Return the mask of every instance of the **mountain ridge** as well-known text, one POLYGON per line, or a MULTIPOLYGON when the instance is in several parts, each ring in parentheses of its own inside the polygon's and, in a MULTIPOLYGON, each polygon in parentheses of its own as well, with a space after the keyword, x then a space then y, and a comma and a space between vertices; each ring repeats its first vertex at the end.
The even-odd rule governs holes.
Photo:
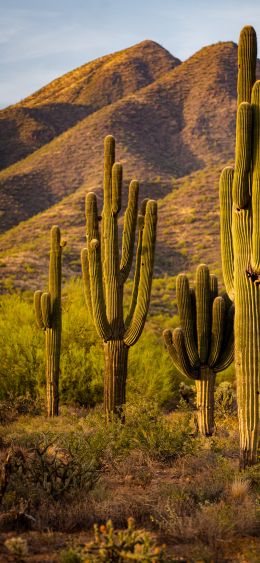
POLYGON ((162 74, 180 63, 179 59, 173 56, 165 49, 154 42, 147 40, 126 49, 91 61, 54 80, 20 102, 6 108, 0 112, 0 140, 4 135, 5 143, 0 143, 0 167, 3 169, 38 149, 85 117, 105 106, 123 97, 126 91, 130 93, 150 83, 162 74))
MULTIPOLYGON (((220 263, 218 224, 218 178, 222 167, 233 160, 235 136, 237 56, 237 46, 231 42, 222 42, 204 48, 182 63, 176 64, 171 59, 166 63, 175 65, 148 84, 129 93, 91 113, 22 160, 0 172, 2 224, 1 247, 0 263, 11 285, 20 289, 36 282, 43 275, 47 263, 49 244, 48 230, 53 223, 59 223, 69 242, 64 257, 66 275, 78 274, 80 245, 84 245, 84 197, 87 191, 94 190, 101 196, 103 161, 103 139, 106 134, 115 134, 118 158, 124 166, 124 204, 126 199, 127 185, 133 176, 141 182, 141 196, 159 198, 158 248, 155 274, 174 273, 193 266, 196 260, 206 261, 217 270, 220 263), (35 266, 41 250, 41 265, 35 266), (201 241, 200 229, 206 242, 201 241)), ((154 44, 149 41, 149 48, 154 49, 154 44)), ((258 61, 258 75, 260 78, 260 66, 258 61)))

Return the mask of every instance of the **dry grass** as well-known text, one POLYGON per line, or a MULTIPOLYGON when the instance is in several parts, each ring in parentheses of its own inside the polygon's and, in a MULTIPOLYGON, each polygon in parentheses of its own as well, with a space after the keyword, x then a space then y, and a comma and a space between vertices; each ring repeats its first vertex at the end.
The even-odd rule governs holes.
MULTIPOLYGON (((193 438, 192 449, 187 453, 182 449, 176 457, 159 459, 154 456, 153 443, 149 440, 145 447, 138 430, 133 437, 134 443, 128 442, 128 429, 123 429, 123 434, 116 428, 104 432, 98 415, 91 415, 86 419, 75 412, 72 419, 69 415, 56 421, 53 430, 60 435, 70 436, 72 429, 83 432, 82 436, 90 436, 93 441, 91 448, 97 452, 98 445, 100 458, 99 478, 88 491, 74 489, 54 500, 46 492, 37 493, 26 505, 26 511, 35 519, 28 524, 39 534, 48 529, 54 533, 77 534, 83 530, 89 534, 95 522, 102 524, 111 518, 116 529, 124 528, 130 516, 134 518, 137 526, 154 532, 159 544, 166 542, 168 553, 176 553, 189 560, 200 554, 203 561, 222 561, 230 549, 244 550, 244 537, 248 544, 257 542, 256 536, 259 532, 259 521, 256 513, 257 481, 251 472, 241 475, 238 470, 238 449, 236 424, 233 417, 225 419, 228 456, 223 455, 221 448, 223 438, 221 432, 210 440, 193 438)), ((9 424, 5 429, 5 441, 1 448, 6 448, 9 442, 20 443, 24 457, 33 438, 34 418, 24 418, 9 424)), ((20 514, 18 519, 1 520, 2 530, 10 530, 15 525, 20 531, 27 524, 20 514)), ((49 422, 37 417, 37 431, 48 432, 49 422)), ((148 422, 143 412, 141 424, 149 433, 156 422, 148 422)), ((137 425, 137 419, 128 420, 130 434, 137 425)), ((179 425, 186 415, 179 412, 176 419, 179 425)), ((70 537, 63 536, 63 545, 71 543, 70 537)), ((166 418, 168 424, 175 420, 172 414, 166 418)), ((11 503, 10 487, 5 502, 11 503)), ((16 488, 16 496, 23 489, 16 488)), ((76 535, 73 543, 78 541, 76 535)), ((6 531, 4 537, 9 537, 6 531)))
POLYGON ((229 494, 231 498, 233 501, 239 503, 244 501, 248 496, 250 492, 251 485, 250 480, 240 477, 236 477, 234 481, 232 482, 230 487, 229 490, 229 494))

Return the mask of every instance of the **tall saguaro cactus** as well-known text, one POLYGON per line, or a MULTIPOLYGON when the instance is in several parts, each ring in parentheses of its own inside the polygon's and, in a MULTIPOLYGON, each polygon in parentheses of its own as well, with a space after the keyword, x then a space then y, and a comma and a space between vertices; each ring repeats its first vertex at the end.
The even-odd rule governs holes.
POLYGON ((238 107, 237 111, 235 168, 227 167, 223 170, 220 180, 221 253, 224 278, 227 291, 231 299, 235 299, 235 364, 237 384, 239 426, 240 432, 241 465, 244 466, 256 462, 259 431, 260 366, 260 81, 255 82, 257 47, 255 30, 247 25, 241 32, 238 49, 238 107))
POLYGON ((233 360, 233 323, 234 307, 229 302, 227 295, 218 296, 218 284, 216 276, 209 274, 208 267, 202 264, 197 268, 196 277, 196 290, 190 288, 187 276, 181 273, 177 278, 177 300, 181 326, 173 331, 165 330, 163 334, 166 346, 176 367, 183 375, 196 381, 197 397, 198 423, 200 433, 206 435, 212 435, 214 428, 214 388, 216 373, 228 367, 233 360))
POLYGON ((61 337, 62 324, 61 313, 61 278, 62 268, 61 264, 62 256, 62 248, 66 243, 60 241, 60 230, 58 226, 53 226, 51 230, 51 245, 49 269, 49 292, 36 291, 34 295, 34 301, 36 320, 39 327, 45 331, 46 357, 46 381, 47 403, 47 413, 49 417, 58 416, 59 394, 59 384, 61 337))
POLYGON ((105 372, 104 377, 104 407, 107 415, 114 413, 120 415, 125 399, 128 353, 129 347, 136 343, 142 332, 148 311, 152 281, 157 219, 157 206, 154 200, 143 200, 138 217, 138 196, 139 186, 137 181, 132 181, 129 186, 128 203, 124 218, 121 257, 119 251, 118 228, 118 216, 121 208, 122 166, 115 162, 115 139, 110 135, 105 138, 104 163, 104 198, 102 218, 98 215, 97 200, 95 193, 88 193, 86 199, 86 224, 87 246, 82 252, 82 264, 84 288, 87 304, 98 334, 104 342, 105 372), (130 272, 133 259, 136 224, 138 224, 138 235, 134 281, 130 307, 125 320, 123 312, 123 289, 130 272), (101 235, 98 227, 101 219, 101 235))

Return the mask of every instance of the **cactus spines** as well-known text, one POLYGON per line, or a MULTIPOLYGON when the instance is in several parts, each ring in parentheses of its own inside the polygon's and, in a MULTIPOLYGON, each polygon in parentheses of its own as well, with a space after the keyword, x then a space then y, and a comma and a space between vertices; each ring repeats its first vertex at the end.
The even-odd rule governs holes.
POLYGON ((86 224, 87 246, 81 253, 84 289, 87 306, 99 336, 103 340, 105 363, 104 386, 104 407, 107 415, 116 414, 120 416, 125 399, 128 353, 129 347, 135 344, 141 334, 148 311, 152 281, 157 219, 157 205, 153 200, 143 201, 138 217, 138 201, 139 183, 133 179, 129 186, 127 207, 124 217, 122 241, 121 260, 119 249, 118 216, 121 209, 122 166, 115 162, 115 139, 110 135, 105 138, 104 147, 104 200, 100 230, 96 194, 88 193, 86 199, 86 224), (135 270, 131 303, 125 320, 123 311, 123 289, 130 272, 133 261, 135 234, 137 224, 138 226, 138 235, 135 270))
POLYGON ((62 248, 66 243, 61 241, 59 227, 53 226, 51 230, 51 246, 49 268, 49 291, 43 293, 39 290, 34 293, 34 303, 37 326, 45 331, 46 369, 47 415, 51 417, 58 415, 59 394, 59 374, 60 370, 59 365, 60 359, 61 337, 61 270, 62 248))
POLYGON ((222 265, 225 285, 230 298, 235 300, 235 364, 237 384, 238 413, 240 434, 241 467, 255 462, 257 458, 257 448, 259 432, 260 326, 260 131, 260 81, 255 82, 255 75, 257 50, 255 29, 247 25, 241 32, 238 51, 238 107, 237 111, 235 168, 227 167, 223 170, 220 180, 220 209, 222 265))
POLYGON ((207 266, 202 264, 197 268, 196 277, 196 290, 190 288, 187 276, 183 274, 178 275, 176 284, 177 300, 181 326, 173 331, 165 330, 163 335, 166 346, 177 369, 185 376, 195 380, 197 392, 198 425, 201 434, 210 435, 214 432, 214 388, 216 373, 228 367, 233 359, 233 320, 234 308, 226 296, 218 296, 218 286, 216 276, 210 274, 207 266))

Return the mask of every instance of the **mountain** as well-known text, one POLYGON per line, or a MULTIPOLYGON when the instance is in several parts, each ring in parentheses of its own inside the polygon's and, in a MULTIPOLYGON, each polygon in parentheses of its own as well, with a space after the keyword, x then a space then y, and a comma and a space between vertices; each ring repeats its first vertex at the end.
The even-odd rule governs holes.
POLYGON ((128 49, 106 56, 99 58, 76 69, 55 80, 18 104, 8 107, 0 113, 0 169, 7 167, 15 162, 24 158, 62 133, 89 115, 100 109, 149 84, 171 69, 178 65, 180 61, 159 45, 154 42, 146 40, 128 49))
MULTIPOLYGON (((64 256, 64 271, 66 276, 79 271, 79 252, 84 243, 84 199, 87 191, 95 190, 101 195, 103 158, 103 139, 108 132, 116 136, 117 157, 124 165, 124 194, 131 177, 138 178, 141 184, 141 197, 147 196, 159 199, 158 247, 155 267, 157 274, 175 274, 182 269, 194 269, 199 261, 205 261, 216 270, 220 269, 219 232, 218 179, 222 167, 233 158, 235 134, 237 47, 234 43, 219 43, 202 49, 182 64, 156 43, 146 41, 131 48, 85 65, 57 80, 20 103, 1 112, 12 112, 15 120, 18 112, 32 111, 37 126, 42 127, 39 112, 45 112, 46 122, 53 131, 53 137, 36 149, 30 140, 24 143, 25 158, 19 159, 19 146, 16 152, 15 134, 9 136, 10 161, 15 162, 0 172, 2 235, 0 239, 2 272, 6 272, 4 287, 35 288, 47 270, 50 226, 58 222, 68 242, 64 256)), ((31 126, 23 116, 23 127, 31 126)))

